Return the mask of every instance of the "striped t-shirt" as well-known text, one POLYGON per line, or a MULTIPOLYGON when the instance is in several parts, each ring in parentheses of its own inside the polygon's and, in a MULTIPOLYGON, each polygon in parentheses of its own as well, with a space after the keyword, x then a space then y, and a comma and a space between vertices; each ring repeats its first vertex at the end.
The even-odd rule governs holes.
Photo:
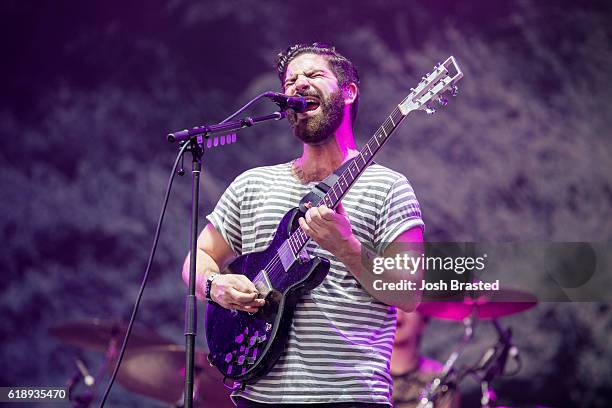
MULTIPOLYGON (((313 403, 358 402, 389 404, 392 387, 389 365, 395 330, 395 309, 374 299, 335 257, 311 240, 306 247, 310 254, 327 258, 332 265, 325 281, 298 302, 290 330, 288 345, 279 360, 270 372, 241 391, 235 391, 233 395, 264 403, 313 403)), ((316 183, 301 184, 292 174, 290 162, 273 166, 251 169, 238 176, 225 191, 214 210, 207 218, 220 233, 237 255, 266 250, 283 215, 292 208, 298 206, 301 199, 316 183)), ((342 201, 356 237, 381 253, 386 245, 404 231, 417 226, 423 227, 419 205, 412 188, 403 175, 375 163, 367 168, 342 201)))

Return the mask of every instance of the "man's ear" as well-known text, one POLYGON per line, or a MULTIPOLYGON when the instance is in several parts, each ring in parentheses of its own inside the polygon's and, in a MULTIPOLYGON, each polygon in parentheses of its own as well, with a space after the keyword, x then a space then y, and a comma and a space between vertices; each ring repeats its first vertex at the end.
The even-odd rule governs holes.
POLYGON ((343 91, 344 100, 345 104, 351 104, 354 102, 357 97, 359 90, 356 84, 354 83, 350 83, 344 87, 343 91))

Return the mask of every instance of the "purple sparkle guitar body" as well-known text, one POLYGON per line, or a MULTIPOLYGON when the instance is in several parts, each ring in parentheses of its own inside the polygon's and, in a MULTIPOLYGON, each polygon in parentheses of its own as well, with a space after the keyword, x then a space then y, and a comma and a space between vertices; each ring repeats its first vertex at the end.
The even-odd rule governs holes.
POLYGON ((284 349, 296 304, 304 293, 319 285, 325 278, 329 269, 329 261, 323 258, 314 257, 305 261, 298 258, 287 273, 280 264, 274 269, 270 270, 270 262, 274 259, 282 245, 298 226, 297 220, 301 214, 297 207, 287 212, 281 221, 272 241, 266 250, 252 253, 238 257, 229 267, 230 273, 243 274, 255 283, 261 293, 265 293, 266 305, 257 313, 234 312, 213 303, 207 304, 205 330, 210 353, 209 360, 225 377, 241 381, 248 381, 265 373, 275 364, 284 349), (260 273, 268 268, 267 274, 275 271, 273 288, 266 287, 266 278, 260 273))

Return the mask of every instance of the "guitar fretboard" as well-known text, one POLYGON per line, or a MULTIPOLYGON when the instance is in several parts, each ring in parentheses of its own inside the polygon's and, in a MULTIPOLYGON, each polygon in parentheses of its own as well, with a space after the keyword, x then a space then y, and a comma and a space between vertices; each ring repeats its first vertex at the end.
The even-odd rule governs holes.
MULTIPOLYGON (((317 203, 317 207, 324 204, 330 208, 335 208, 340 201, 372 161, 374 157, 391 135, 405 117, 397 107, 387 118, 361 150, 351 163, 339 177, 338 181, 331 187, 322 200, 317 203)), ((291 236, 286 240, 294 255, 297 255, 310 239, 301 227, 291 234, 291 236)))

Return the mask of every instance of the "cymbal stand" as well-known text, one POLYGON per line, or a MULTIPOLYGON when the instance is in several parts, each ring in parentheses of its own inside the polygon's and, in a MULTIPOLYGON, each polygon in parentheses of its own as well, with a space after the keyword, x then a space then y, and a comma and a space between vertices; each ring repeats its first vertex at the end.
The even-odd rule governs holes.
POLYGON ((498 334, 498 339, 496 344, 485 351, 483 355, 475 366, 469 368, 459 376, 460 380, 469 374, 475 375, 479 381, 481 386, 481 408, 491 408, 496 401, 496 395, 491 384, 496 377, 503 375, 513 375, 520 371, 521 365, 518 348, 512 344, 512 332, 511 328, 503 329, 497 320, 493 318, 492 322, 498 334), (517 369, 510 373, 503 373, 509 357, 517 362, 517 369))
POLYGON ((68 399, 70 402, 72 408, 88 408, 94 397, 94 393, 89 390, 77 393, 76 394, 75 389, 80 384, 82 379, 84 384, 88 387, 92 386, 91 380, 87 381, 88 378, 84 376, 82 368, 84 364, 80 358, 76 358, 75 363, 77 367, 72 376, 66 381, 67 395, 68 399))
POLYGON ((73 408, 88 408, 96 395, 97 385, 104 376, 112 362, 116 359, 118 351, 117 337, 118 333, 114 333, 109 342, 102 363, 96 372, 95 376, 90 375, 84 361, 80 358, 75 358, 75 363, 77 368, 73 375, 69 378, 66 384, 67 389, 68 399, 71 403, 73 408), (74 389, 78 386, 82 379, 84 384, 88 387, 88 390, 80 393, 74 393, 74 389))
POLYGON ((518 369, 510 374, 514 374, 520 370, 519 349, 512 344, 512 331, 510 327, 504 330, 496 319, 493 319, 492 322, 498 333, 498 342, 495 347, 496 351, 491 359, 481 380, 481 389, 482 393, 481 404, 481 408, 491 408, 490 404, 495 401, 496 395, 490 384, 496 377, 503 375, 508 357, 515 359, 519 364, 518 369))
POLYGON ((449 386, 453 386, 457 384, 454 367, 457 360, 462 354, 467 344, 473 339, 476 319, 476 310, 475 308, 473 314, 463 319, 464 329, 464 335, 462 340, 458 347, 453 351, 445 363, 441 374, 437 377, 426 387, 421 392, 421 396, 417 408, 433 408, 435 402, 440 395, 448 390, 449 386))

